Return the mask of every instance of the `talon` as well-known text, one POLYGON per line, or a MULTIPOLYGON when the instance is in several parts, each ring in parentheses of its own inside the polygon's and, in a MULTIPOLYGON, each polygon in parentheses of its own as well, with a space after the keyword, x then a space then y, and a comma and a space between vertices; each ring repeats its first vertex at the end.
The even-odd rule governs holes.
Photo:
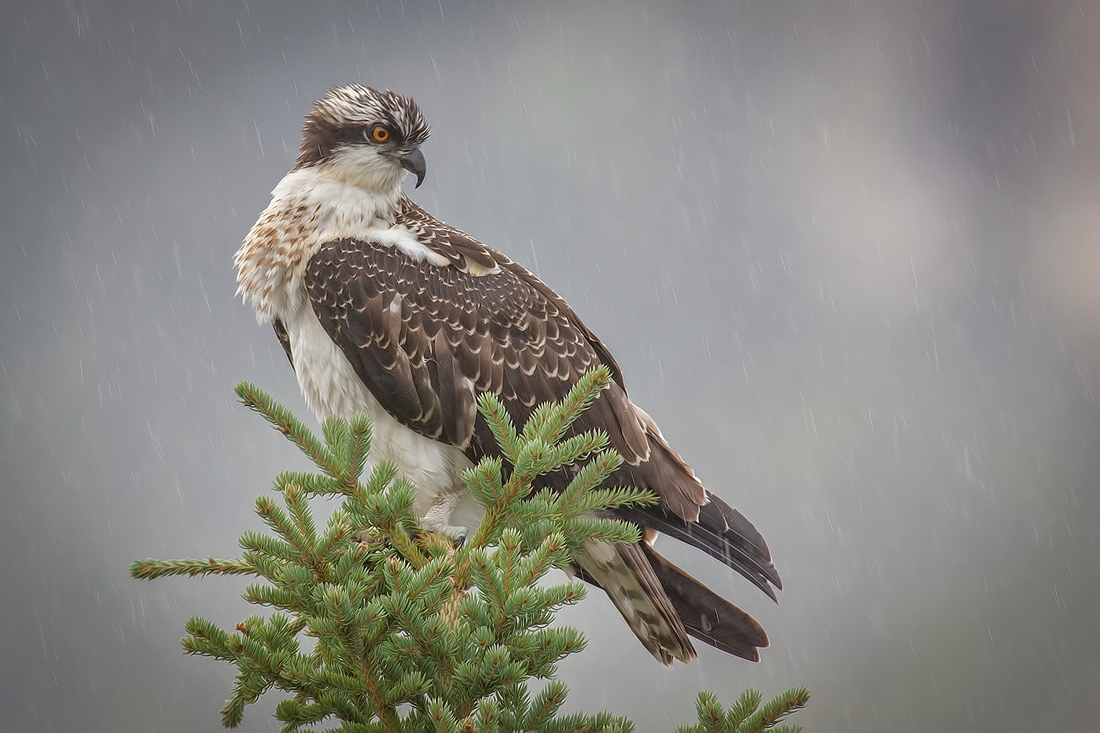
POLYGON ((455 547, 459 547, 466 541, 468 534, 468 528, 461 526, 444 525, 442 526, 430 526, 425 523, 423 525, 425 530, 434 534, 441 535, 451 542, 455 547))

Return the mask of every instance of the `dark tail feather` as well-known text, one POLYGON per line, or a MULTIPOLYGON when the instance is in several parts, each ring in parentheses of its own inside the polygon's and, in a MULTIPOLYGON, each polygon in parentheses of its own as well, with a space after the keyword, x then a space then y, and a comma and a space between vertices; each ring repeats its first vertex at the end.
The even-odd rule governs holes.
POLYGON ((708 503, 700 509, 700 525, 718 530, 724 525, 726 530, 722 533, 727 542, 736 542, 755 562, 755 568, 777 588, 782 590, 782 582, 771 561, 771 553, 763 537, 751 522, 738 511, 727 504, 719 497, 708 492, 708 503))
POLYGON ((709 502, 700 508, 698 522, 688 522, 658 507, 631 507, 616 509, 616 516, 672 536, 711 555, 742 575, 776 601, 775 591, 771 586, 782 589, 780 577, 772 564, 770 552, 762 536, 745 517, 718 497, 708 492, 709 502))
POLYGON ((660 583, 689 635, 720 650, 754 662, 759 661, 758 648, 770 646, 764 629, 748 614, 716 594, 643 543, 644 551, 660 583))

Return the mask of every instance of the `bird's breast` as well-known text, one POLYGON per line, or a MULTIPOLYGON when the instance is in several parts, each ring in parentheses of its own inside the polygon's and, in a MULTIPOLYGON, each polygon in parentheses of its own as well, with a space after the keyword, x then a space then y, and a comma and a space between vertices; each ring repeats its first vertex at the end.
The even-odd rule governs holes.
POLYGON ((307 301, 294 313, 284 315, 283 321, 290 343, 295 372, 307 404, 321 421, 333 415, 347 420, 358 414, 365 414, 372 424, 372 436, 369 459, 372 463, 382 460, 389 460, 417 487, 417 505, 429 506, 439 493, 459 485, 461 472, 472 464, 459 448, 424 436, 401 424, 388 413, 360 379, 347 359, 325 331, 307 301))

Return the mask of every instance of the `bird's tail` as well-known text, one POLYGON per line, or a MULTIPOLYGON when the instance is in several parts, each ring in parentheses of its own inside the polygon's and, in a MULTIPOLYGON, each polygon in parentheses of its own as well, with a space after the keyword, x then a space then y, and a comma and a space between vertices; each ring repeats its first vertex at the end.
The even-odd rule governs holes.
POLYGON ((754 618, 712 591, 700 582, 667 560, 647 545, 641 544, 644 554, 688 634, 720 650, 754 662, 759 661, 758 648, 769 646, 769 640, 764 630, 754 618))
POLYGON ((617 546, 602 542, 589 544, 584 552, 573 555, 578 577, 604 589, 635 635, 653 656, 667 666, 675 660, 688 662, 696 658, 697 654, 688 635, 723 651, 754 662, 759 661, 758 649, 770 645, 766 633, 755 619, 664 558, 645 542, 617 546))
POLYGON ((720 498, 707 492, 708 503, 700 508, 697 522, 686 521, 661 507, 627 507, 616 510, 616 517, 634 522, 641 526, 669 535, 714 557, 749 580, 775 601, 775 589, 782 589, 782 582, 771 560, 770 552, 763 538, 753 525, 739 512, 728 505, 720 498))
POLYGON ((573 553, 574 569, 578 577, 603 589, 640 642, 659 661, 669 667, 675 659, 685 663, 695 659, 697 655, 673 602, 665 591, 652 561, 647 558, 642 544, 617 545, 602 541, 589 541, 583 551, 573 553))
POLYGON ((620 470, 627 479, 623 484, 656 487, 662 499, 660 506, 619 508, 615 516, 672 536, 711 555, 738 572, 776 601, 775 588, 782 589, 781 580, 772 563, 770 551, 763 537, 750 521, 720 498, 706 491, 690 466, 668 445, 654 421, 635 404, 634 409, 644 427, 650 449, 648 460, 635 466, 625 466, 620 470))

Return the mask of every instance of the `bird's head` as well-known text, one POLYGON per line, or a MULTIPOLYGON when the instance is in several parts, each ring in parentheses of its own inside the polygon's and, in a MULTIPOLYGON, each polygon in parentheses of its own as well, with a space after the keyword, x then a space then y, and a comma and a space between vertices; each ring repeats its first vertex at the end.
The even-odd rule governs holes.
POLYGON ((332 90, 317 103, 306 119, 301 150, 296 167, 317 167, 333 177, 375 193, 389 194, 397 192, 406 170, 416 174, 418 188, 423 180, 426 169, 425 160, 419 146, 429 137, 429 128, 418 105, 411 99, 387 90, 382 91, 356 84, 332 90))

